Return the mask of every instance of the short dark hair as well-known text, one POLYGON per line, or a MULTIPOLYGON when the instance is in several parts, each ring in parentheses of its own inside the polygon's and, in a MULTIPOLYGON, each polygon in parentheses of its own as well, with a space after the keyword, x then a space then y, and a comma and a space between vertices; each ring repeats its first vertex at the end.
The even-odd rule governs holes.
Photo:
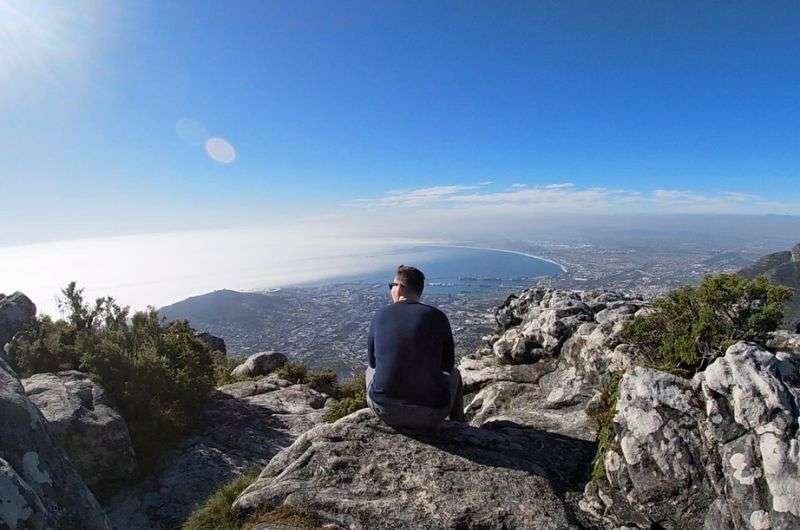
POLYGON ((395 276, 407 289, 419 296, 423 293, 425 276, 420 270, 412 266, 401 265, 398 266, 395 276))

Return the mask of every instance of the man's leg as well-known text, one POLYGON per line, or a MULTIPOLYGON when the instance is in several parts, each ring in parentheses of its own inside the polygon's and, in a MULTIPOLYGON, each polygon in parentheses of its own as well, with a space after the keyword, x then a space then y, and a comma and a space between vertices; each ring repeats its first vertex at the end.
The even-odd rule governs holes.
POLYGON ((462 422, 466 422, 466 418, 464 413, 463 390, 463 384, 459 370, 454 368, 449 377, 449 383, 451 400, 451 409, 449 415, 450 421, 462 422))

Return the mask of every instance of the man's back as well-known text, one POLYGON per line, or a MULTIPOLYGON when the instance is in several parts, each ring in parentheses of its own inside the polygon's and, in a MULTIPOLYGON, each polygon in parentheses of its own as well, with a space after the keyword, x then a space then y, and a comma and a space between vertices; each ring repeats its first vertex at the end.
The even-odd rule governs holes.
POLYGON ((431 407, 447 407, 450 402, 450 392, 447 379, 442 372, 451 372, 454 364, 454 345, 448 318, 436 308, 415 301, 401 300, 384 308, 377 313, 370 326, 369 343, 369 365, 375 369, 370 396, 376 403, 399 403, 431 407))

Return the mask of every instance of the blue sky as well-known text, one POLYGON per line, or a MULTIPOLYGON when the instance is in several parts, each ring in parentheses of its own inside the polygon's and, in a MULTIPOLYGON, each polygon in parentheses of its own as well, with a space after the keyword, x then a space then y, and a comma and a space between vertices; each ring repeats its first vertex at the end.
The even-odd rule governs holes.
POLYGON ((800 213, 800 2, 177 2, 43 2, 12 0, 0 9, 0 179, 5 225, 0 244, 254 224, 292 224, 307 216, 358 224, 384 214, 389 219, 421 211, 431 223, 454 219, 453 208, 477 220, 507 211, 575 212, 800 213), (202 142, 211 137, 224 138, 236 151, 231 163, 211 159, 202 142))

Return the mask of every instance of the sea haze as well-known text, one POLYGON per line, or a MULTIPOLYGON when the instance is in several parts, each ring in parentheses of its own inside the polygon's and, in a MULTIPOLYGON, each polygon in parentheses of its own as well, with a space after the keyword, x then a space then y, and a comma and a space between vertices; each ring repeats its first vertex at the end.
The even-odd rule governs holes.
POLYGON ((149 305, 159 307, 193 296, 221 289, 256 291, 322 281, 338 281, 356 277, 365 280, 388 281, 398 263, 417 264, 444 289, 467 287, 450 285, 460 277, 493 278, 525 278, 557 273, 558 269, 555 265, 516 254, 465 249, 425 248, 419 245, 443 243, 424 239, 332 236, 320 230, 251 228, 247 229, 183 232, 75 240, 6 247, 0 247, 0 292, 22 291, 32 299, 41 313, 57 314, 56 294, 71 280, 85 289, 86 299, 110 295, 122 304, 140 310, 149 305))

